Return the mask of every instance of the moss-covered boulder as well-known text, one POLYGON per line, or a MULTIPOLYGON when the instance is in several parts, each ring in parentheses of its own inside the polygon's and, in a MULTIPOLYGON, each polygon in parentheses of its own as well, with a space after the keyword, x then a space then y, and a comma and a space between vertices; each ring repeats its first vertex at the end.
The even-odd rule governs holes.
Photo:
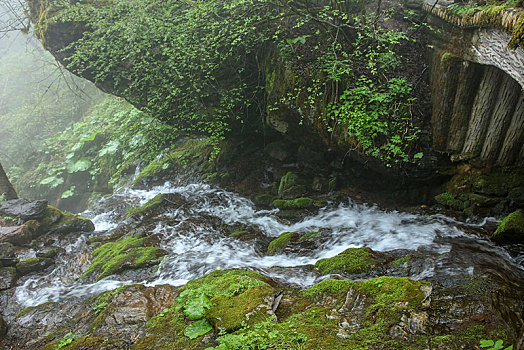
POLYGON ((311 208, 315 206, 315 201, 311 198, 305 197, 301 197, 303 198, 297 198, 293 200, 275 200, 273 203, 274 207, 283 210, 291 210, 304 209, 311 208))
POLYGON ((375 264, 371 249, 365 247, 363 248, 349 248, 337 255, 331 258, 321 259, 315 263, 315 268, 322 274, 340 273, 341 274, 358 274, 370 271, 375 264))
POLYGON ((83 276, 95 274, 98 281, 103 278, 116 273, 125 269, 134 269, 152 266, 160 263, 163 258, 167 253, 165 250, 154 247, 145 246, 145 238, 139 235, 135 235, 122 238, 114 242, 104 244, 93 251, 91 264, 83 276))
POLYGON ((283 252, 286 246, 293 240, 297 240, 299 236, 299 234, 294 232, 285 232, 281 234, 280 233, 279 237, 271 241, 268 247, 267 252, 268 255, 274 255, 283 252))
POLYGON ((184 287, 180 288, 181 293, 176 302, 169 308, 164 310, 146 323, 147 335, 139 340, 136 345, 137 349, 154 348, 195 349, 208 348, 211 344, 203 344, 202 341, 206 334, 211 334, 211 330, 226 332, 234 332, 248 325, 254 325, 273 316, 272 306, 274 289, 263 276, 253 271, 232 269, 215 271, 195 280, 188 282, 184 287))
POLYGON ((36 257, 21 261, 16 264, 16 269, 19 275, 22 276, 33 272, 37 272, 42 271, 53 264, 55 260, 48 258, 44 258, 36 257))
POLYGON ((270 194, 258 194, 260 195, 256 195, 253 200, 255 204, 255 205, 265 207, 270 207, 272 204, 275 198, 276 197, 270 194))
POLYGON ((52 225, 49 231, 51 233, 67 234, 71 233, 84 232, 91 232, 95 230, 95 227, 92 221, 86 218, 76 214, 68 213, 64 213, 58 222, 52 225))
POLYGON ((48 231, 52 226, 58 222, 63 215, 62 211, 55 207, 51 206, 48 205, 44 212, 44 216, 39 220, 40 224, 39 228, 38 229, 38 233, 41 234, 48 231))
POLYGON ((146 213, 154 210, 159 207, 162 203, 164 203, 166 196, 163 194, 157 194, 156 196, 147 202, 143 205, 137 208, 129 209, 127 212, 126 218, 137 215, 142 215, 146 213))
POLYGON ((281 179, 278 190, 278 194, 279 198, 284 199, 291 199, 302 196, 307 193, 307 188, 305 185, 305 181, 301 178, 299 174, 294 172, 287 172, 281 179))
POLYGON ((524 216, 522 210, 517 210, 506 217, 499 225, 493 235, 492 238, 494 241, 502 243, 524 243, 524 216))
POLYGON ((456 210, 460 211, 464 210, 469 207, 470 204, 468 196, 463 194, 459 195, 454 195, 448 192, 438 194, 435 198, 436 202, 446 207, 456 210))

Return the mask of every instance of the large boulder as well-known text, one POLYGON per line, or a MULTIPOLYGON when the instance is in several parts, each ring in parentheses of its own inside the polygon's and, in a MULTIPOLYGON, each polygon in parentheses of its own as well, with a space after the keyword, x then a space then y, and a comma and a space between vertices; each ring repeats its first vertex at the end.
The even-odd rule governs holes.
POLYGON ((16 245, 24 245, 30 243, 32 239, 32 232, 28 227, 24 225, 19 225, 21 226, 0 227, 0 243, 7 242, 16 245))
POLYGON ((54 233, 65 234, 79 232, 90 232, 95 230, 95 227, 92 221, 79 215, 68 213, 64 213, 60 218, 60 220, 52 225, 49 230, 49 233, 54 233))
POLYGON ((6 267, 4 268, 0 268, 0 290, 3 290, 8 289, 14 286, 17 278, 17 272, 15 268, 13 267, 6 267))
POLYGON ((15 199, 12 200, 0 202, 0 215, 20 218, 24 220, 38 219, 43 217, 45 209, 47 208, 47 200, 41 200, 33 201, 25 199, 15 199))

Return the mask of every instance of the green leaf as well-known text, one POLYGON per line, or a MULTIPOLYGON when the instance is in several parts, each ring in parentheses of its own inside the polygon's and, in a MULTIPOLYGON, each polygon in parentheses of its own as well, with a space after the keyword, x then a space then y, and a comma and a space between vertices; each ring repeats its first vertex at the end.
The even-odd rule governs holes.
POLYGON ((101 157, 107 154, 113 155, 112 154, 116 153, 120 145, 120 142, 117 140, 116 140, 108 142, 99 152, 98 155, 101 157))
POLYGON ((212 304, 208 297, 202 293, 198 297, 194 298, 188 300, 185 306, 184 313, 188 318, 192 320, 196 320, 202 318, 207 310, 211 308, 212 304))
POLYGON ((58 177, 52 176, 44 179, 39 182, 42 185, 49 185, 49 187, 54 188, 55 188, 64 183, 64 179, 62 177, 58 177))
POLYGON ((76 162, 67 164, 67 171, 70 173, 74 173, 87 170, 91 167, 91 163, 88 159, 82 158, 84 159, 77 160, 76 162))
POLYGON ((415 159, 421 159, 423 157, 423 153, 421 152, 414 154, 413 157, 415 159))
POLYGON ((184 331, 184 335, 190 338, 190 339, 194 339, 205 334, 210 331, 213 327, 209 323, 207 320, 203 319, 204 320, 197 321, 189 325, 184 331))
POLYGON ((74 193, 76 186, 71 186, 69 189, 69 190, 63 192, 61 196, 61 198, 65 199, 66 198, 72 197, 74 194, 74 193))
POLYGON ((480 341, 480 346, 483 347, 490 347, 494 345, 495 344, 493 340, 487 340, 483 339, 481 340, 480 341))
POLYGON ((96 137, 98 133, 99 132, 96 132, 92 134, 91 135, 86 137, 82 139, 81 138, 81 142, 86 142, 93 141, 96 137))

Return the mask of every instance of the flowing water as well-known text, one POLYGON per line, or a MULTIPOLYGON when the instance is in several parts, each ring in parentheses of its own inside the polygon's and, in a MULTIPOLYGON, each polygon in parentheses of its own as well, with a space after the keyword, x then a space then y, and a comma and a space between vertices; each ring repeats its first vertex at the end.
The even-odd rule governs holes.
POLYGON ((56 301, 66 298, 90 296, 126 284, 133 283, 182 285, 188 281, 217 269, 249 267, 282 281, 304 287, 312 285, 322 279, 308 266, 320 259, 334 256, 350 247, 369 247, 376 251, 409 250, 428 257, 427 261, 416 272, 405 276, 416 279, 426 279, 473 273, 474 269, 495 270, 516 279, 522 279, 523 269, 505 250, 469 231, 482 231, 483 226, 494 219, 465 223, 440 215, 427 216, 395 211, 384 211, 375 206, 356 204, 348 198, 345 203, 331 204, 296 222, 290 222, 279 218, 276 210, 256 210, 251 201, 236 194, 204 184, 178 186, 168 183, 148 190, 126 189, 108 198, 100 200, 94 208, 83 213, 95 222, 96 232, 79 236, 65 236, 61 244, 66 252, 59 256, 52 272, 44 276, 28 278, 16 291, 17 300, 24 307, 37 305, 49 300, 56 301), (151 233, 160 236, 160 247, 169 252, 157 270, 146 276, 129 274, 108 277, 96 283, 88 283, 79 278, 86 268, 91 249, 87 243, 88 238, 129 224, 129 220, 125 221, 125 208, 142 205, 160 193, 178 194, 184 198, 183 205, 168 208, 150 225, 151 233), (251 241, 239 240, 228 236, 234 227, 251 227, 259 231, 268 241, 284 232, 306 233, 322 229, 329 233, 327 238, 311 249, 288 252, 268 257, 251 241))

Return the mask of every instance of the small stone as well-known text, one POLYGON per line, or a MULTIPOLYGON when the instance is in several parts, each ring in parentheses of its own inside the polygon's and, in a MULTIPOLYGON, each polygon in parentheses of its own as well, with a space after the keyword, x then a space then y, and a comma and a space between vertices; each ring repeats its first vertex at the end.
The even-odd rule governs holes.
POLYGON ((30 243, 32 239, 32 235, 30 230, 24 225, 19 226, 0 227, 0 243, 6 242, 11 243, 15 245, 22 245, 30 243))
POLYGON ((47 200, 41 200, 33 201, 25 199, 16 199, 12 200, 0 202, 0 215, 7 216, 15 217, 19 217, 25 220, 38 219, 44 217, 44 212, 47 207, 47 200))
POLYGON ((5 268, 0 268, 0 290, 3 290, 11 288, 14 286, 17 278, 17 272, 15 268, 13 267, 3 267, 5 268))

